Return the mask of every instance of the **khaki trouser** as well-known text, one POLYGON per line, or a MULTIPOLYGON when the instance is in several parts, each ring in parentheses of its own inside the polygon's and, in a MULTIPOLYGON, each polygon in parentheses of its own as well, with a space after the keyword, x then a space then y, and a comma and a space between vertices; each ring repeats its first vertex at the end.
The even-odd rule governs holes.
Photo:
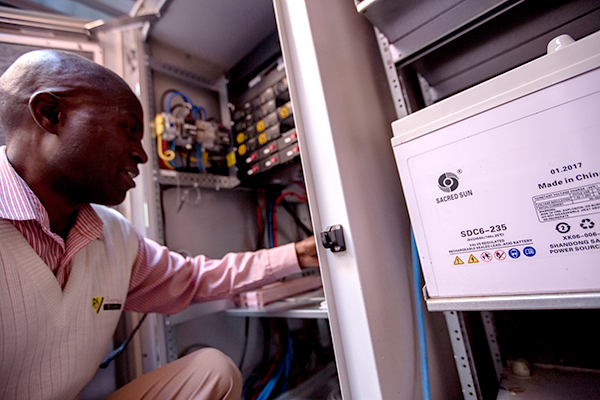
POLYGON ((197 351, 141 376, 110 395, 104 400, 222 400, 240 400, 242 392, 242 382, 241 373, 231 359, 218 350, 210 348, 206 348, 197 351))

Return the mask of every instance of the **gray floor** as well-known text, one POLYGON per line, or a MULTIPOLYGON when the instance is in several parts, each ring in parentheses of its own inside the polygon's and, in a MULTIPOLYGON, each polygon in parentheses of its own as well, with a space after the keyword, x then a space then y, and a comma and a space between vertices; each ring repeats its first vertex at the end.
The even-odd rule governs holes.
POLYGON ((498 394, 497 400, 587 400, 600 399, 600 371, 577 369, 552 368, 552 366, 540 365, 534 365, 532 368, 532 373, 530 377, 522 377, 516 376, 511 372, 509 368, 505 368, 504 378, 501 383, 501 388, 498 394))

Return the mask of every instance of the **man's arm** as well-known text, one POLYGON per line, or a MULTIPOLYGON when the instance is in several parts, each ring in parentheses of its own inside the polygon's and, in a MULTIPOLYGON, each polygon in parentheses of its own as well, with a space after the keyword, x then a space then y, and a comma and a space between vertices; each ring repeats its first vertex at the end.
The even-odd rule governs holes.
POLYGON ((138 234, 139 242, 138 256, 134 264, 125 308, 132 311, 146 312, 177 313, 193 303, 224 298, 236 293, 258 287, 275 281, 291 274, 301 272, 301 267, 318 266, 314 239, 309 238, 295 244, 289 244, 272 249, 241 253, 229 253, 221 259, 210 259, 202 255, 191 258, 184 257, 138 234))

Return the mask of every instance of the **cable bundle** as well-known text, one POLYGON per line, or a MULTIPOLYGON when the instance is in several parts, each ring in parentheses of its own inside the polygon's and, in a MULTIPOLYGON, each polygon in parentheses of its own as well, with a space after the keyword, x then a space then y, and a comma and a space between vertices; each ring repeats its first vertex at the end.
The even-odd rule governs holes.
POLYGON ((173 170, 190 171, 195 170, 200 173, 207 174, 210 166, 219 170, 218 174, 228 175, 228 167, 227 154, 231 149, 232 141, 229 129, 212 121, 209 121, 207 111, 202 107, 195 105, 188 96, 177 90, 169 90, 163 94, 162 104, 164 110, 155 117, 155 129, 157 141, 157 150, 159 158, 163 167, 173 170), (173 104, 175 98, 179 98, 184 101, 173 104))

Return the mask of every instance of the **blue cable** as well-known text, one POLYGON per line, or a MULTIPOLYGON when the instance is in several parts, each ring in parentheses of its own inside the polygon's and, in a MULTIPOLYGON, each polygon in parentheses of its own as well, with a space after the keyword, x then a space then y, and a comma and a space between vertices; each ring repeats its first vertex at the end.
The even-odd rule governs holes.
POLYGON ((285 361, 285 375, 284 373, 285 379, 282 388, 282 392, 286 392, 288 388, 288 383, 291 366, 293 359, 293 349, 291 337, 288 329, 288 347, 286 356, 285 361))
MULTIPOLYGON (((181 92, 177 91, 171 91, 165 98, 164 104, 164 108, 166 112, 171 113, 171 109, 170 104, 172 100, 175 96, 180 96, 183 100, 191 105, 192 109, 192 115, 195 120, 207 120, 207 111, 202 107, 194 105, 192 101, 186 95, 181 92)), ((204 161, 202 154, 201 148, 201 144, 199 141, 196 145, 197 168, 200 173, 207 173, 206 167, 204 161)), ((175 143, 173 140, 173 146, 172 150, 175 151, 175 143)), ((174 168, 178 168, 178 167, 173 164, 171 164, 174 168)), ((183 164, 180 163, 179 168, 183 164)))
POLYGON ((286 362, 282 361, 279 367, 276 375, 272 378, 269 381, 265 386, 259 395, 256 400, 267 400, 282 374, 284 370, 285 363, 286 362))
POLYGON ((273 248, 274 246, 273 231, 273 202, 271 199, 268 203, 267 212, 267 224, 268 242, 269 248, 273 248))
POLYGON ((176 146, 175 141, 174 139, 171 143, 171 149, 174 153, 175 154, 175 158, 169 162, 171 166, 176 169, 179 168, 181 168, 182 164, 181 159, 179 155, 176 151, 176 146))
POLYGON ((424 322, 424 317, 421 294, 420 267, 420 262, 414 234, 411 228, 411 243, 413 267, 413 279, 415 303, 416 309, 419 340, 420 355, 421 375, 423 398, 425 400, 430 400, 430 393, 428 367, 426 338, 424 322))
POLYGON ((288 331, 288 344, 285 358, 280 364, 277 371, 276 375, 272 378, 269 381, 265 386, 256 400, 267 400, 275 386, 281 377, 284 376, 285 380, 282 387, 282 393, 287 392, 287 383, 289 375, 291 369, 291 365, 293 358, 293 350, 291 338, 288 331))
POLYGON ((170 114, 171 113, 171 109, 170 104, 172 100, 175 96, 179 96, 183 98, 184 102, 185 101, 194 107, 192 101, 186 96, 182 93, 178 91, 172 91, 165 97, 164 108, 165 111, 170 114))
POLYGON ((190 98, 181 92, 177 91, 172 91, 165 97, 164 108, 166 112, 171 113, 171 109, 170 104, 172 100, 175 96, 179 96, 183 98, 184 101, 190 104, 192 108, 192 112, 194 119, 199 120, 200 118, 203 120, 207 120, 207 111, 203 107, 194 105, 190 98))

